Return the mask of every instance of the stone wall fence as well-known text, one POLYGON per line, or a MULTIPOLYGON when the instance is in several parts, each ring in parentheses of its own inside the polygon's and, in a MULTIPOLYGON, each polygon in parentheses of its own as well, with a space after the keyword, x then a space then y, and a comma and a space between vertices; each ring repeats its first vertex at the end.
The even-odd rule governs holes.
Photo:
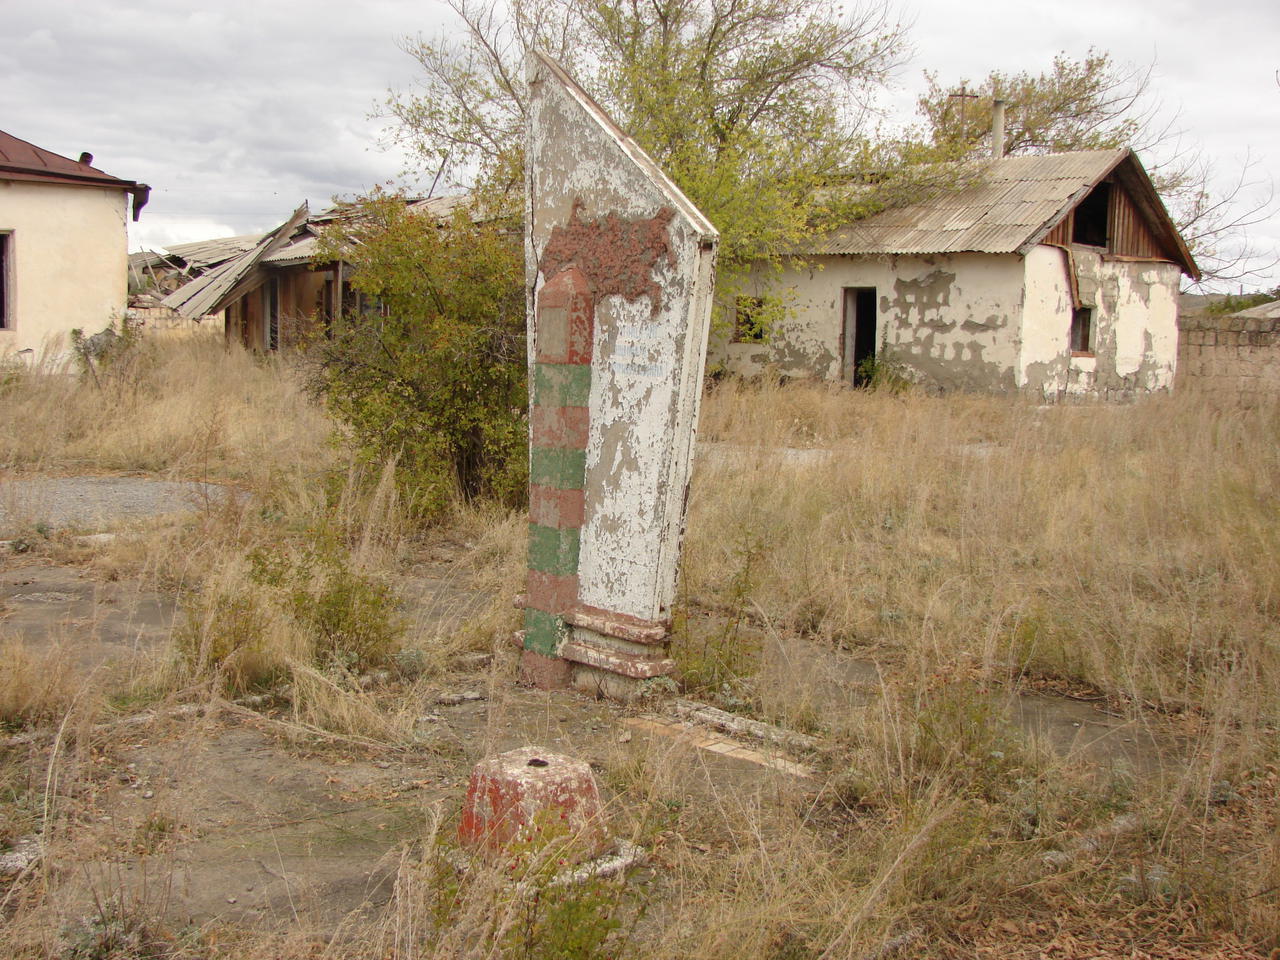
POLYGON ((1178 355, 1174 391, 1201 393, 1219 399, 1251 403, 1280 398, 1280 302, 1273 302, 1231 315, 1192 314, 1179 317, 1178 355))

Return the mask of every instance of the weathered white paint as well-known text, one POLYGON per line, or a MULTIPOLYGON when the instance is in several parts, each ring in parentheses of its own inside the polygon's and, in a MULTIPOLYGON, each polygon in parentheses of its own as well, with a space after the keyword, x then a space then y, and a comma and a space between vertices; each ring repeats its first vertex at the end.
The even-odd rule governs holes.
MULTIPOLYGON (((531 96, 528 129, 526 270, 530 285, 530 361, 533 365, 539 292, 547 280, 540 263, 555 228, 569 225, 576 203, 579 221, 594 221, 612 215, 626 221, 652 220, 663 210, 675 211, 665 229, 671 257, 657 256, 649 276, 658 292, 631 299, 612 293, 597 298, 591 372, 584 506, 577 569, 579 604, 643 621, 664 622, 671 616, 709 329, 717 231, 662 172, 552 61, 535 54, 528 67, 531 96)), ((585 651, 598 647, 635 656, 635 645, 579 625, 572 628, 578 663, 596 663, 585 651)))
POLYGON ((1013 386, 1018 356, 1017 329, 1022 300, 1022 272, 1020 258, 987 254, 951 254, 926 257, 913 256, 879 257, 823 256, 757 278, 757 292, 783 296, 791 313, 765 344, 729 342, 729 330, 721 330, 713 347, 713 359, 732 371, 752 375, 772 366, 785 375, 842 379, 844 289, 858 287, 875 287, 877 307, 877 355, 901 363, 908 375, 949 388, 1013 386))
POLYGON ((75 327, 93 335, 124 315, 127 293, 126 193, 122 189, 23 181, 0 180, 0 233, 8 233, 10 328, 0 330, 0 356, 30 349, 35 355, 60 356, 66 348, 68 334, 75 327))
MULTIPOLYGON (((1044 368, 1061 370, 1048 388, 1055 391, 1067 384, 1070 330, 1073 307, 1067 252, 1061 248, 1039 245, 1029 251, 1025 261, 1025 287, 1018 383, 1019 388, 1028 386, 1028 372, 1044 368)), ((1076 361, 1070 365, 1080 369, 1076 361)))
POLYGON ((755 277, 745 292, 781 296, 790 312, 765 343, 731 343, 728 322, 712 343, 712 362, 738 374, 752 375, 771 367, 787 376, 815 376, 835 380, 848 377, 842 362, 845 288, 874 287, 877 293, 877 354, 898 363, 908 376, 941 389, 1025 389, 1048 396, 1070 393, 1118 394, 1169 388, 1172 382, 1177 346, 1176 301, 1181 271, 1174 263, 1114 260, 1086 247, 1074 246, 1070 260, 1062 248, 1039 244, 1022 257, 1015 254, 956 254, 929 256, 821 256, 755 277), (1095 356, 1072 358, 1069 341, 1073 306, 1070 272, 1074 264, 1082 304, 1093 308, 1095 356))
POLYGON ((1088 247, 1073 245, 1070 259, 1063 248, 1041 245, 1028 252, 1026 259, 1026 309, 1022 324, 1023 344, 1018 385, 1049 396, 1064 394, 1093 394, 1118 396, 1171 388, 1177 356, 1177 296, 1181 274, 1176 264, 1112 259, 1088 247), (1092 309, 1092 356, 1071 356, 1069 336, 1073 306, 1069 277, 1074 265, 1080 305, 1092 309))

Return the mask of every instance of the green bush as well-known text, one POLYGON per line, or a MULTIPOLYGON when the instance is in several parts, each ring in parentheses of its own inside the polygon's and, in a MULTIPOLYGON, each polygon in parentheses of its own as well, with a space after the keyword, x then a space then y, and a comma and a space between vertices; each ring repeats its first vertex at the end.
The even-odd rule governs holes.
POLYGON ((475 224, 463 209, 446 223, 412 211, 403 198, 377 193, 359 203, 348 220, 326 242, 326 256, 350 264, 353 287, 363 296, 364 310, 348 311, 314 349, 318 364, 315 385, 333 413, 346 424, 362 457, 374 464, 397 458, 403 501, 411 514, 427 519, 438 515, 457 494, 468 500, 485 498, 516 506, 523 500, 527 478, 527 389, 523 271, 518 231, 502 221, 475 224))
POLYGON ((271 684, 286 677, 295 663, 304 663, 324 671, 361 672, 384 662, 396 651, 405 629, 396 592, 387 584, 353 567, 341 542, 334 536, 314 533, 302 547, 287 544, 251 551, 245 559, 228 565, 186 603, 186 621, 174 635, 180 662, 194 675, 220 671, 228 688, 235 691, 271 684))
POLYGON ((282 551, 256 551, 249 556, 254 582, 281 590, 280 603, 296 625, 310 638, 313 663, 322 668, 336 667, 354 672, 384 662, 397 647, 405 626, 396 610, 398 599, 389 585, 351 568, 349 559, 339 545, 322 539, 295 558, 282 551))

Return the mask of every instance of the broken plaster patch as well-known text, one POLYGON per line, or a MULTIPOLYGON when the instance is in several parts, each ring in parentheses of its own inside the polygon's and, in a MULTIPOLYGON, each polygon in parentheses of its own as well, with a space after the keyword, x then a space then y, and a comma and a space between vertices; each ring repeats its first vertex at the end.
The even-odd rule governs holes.
POLYGON ((569 223, 554 226, 541 258, 541 268, 545 277, 551 278, 574 265, 585 275, 596 302, 609 294, 618 294, 630 301, 648 295, 651 315, 657 315, 661 306, 661 288, 651 275, 660 257, 670 268, 676 264, 667 229, 676 212, 670 207, 662 207, 653 218, 623 219, 613 212, 591 221, 581 218, 582 199, 574 199, 569 223))

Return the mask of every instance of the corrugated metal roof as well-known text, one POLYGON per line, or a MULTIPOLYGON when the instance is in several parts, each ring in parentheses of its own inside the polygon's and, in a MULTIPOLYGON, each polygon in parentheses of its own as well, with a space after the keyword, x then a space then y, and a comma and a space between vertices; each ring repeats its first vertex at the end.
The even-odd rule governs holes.
POLYGON ((236 236, 172 245, 165 248, 169 253, 182 259, 192 266, 202 269, 228 260, 252 249, 264 238, 262 233, 236 236))
POLYGON ((1079 195, 1108 174, 1130 151, 1119 149, 1004 158, 990 162, 977 182, 924 202, 882 212, 847 225, 799 251, 808 254, 923 254, 957 252, 1012 253, 1027 244, 1065 213, 1079 195))
POLYGON ((317 252, 319 237, 312 235, 305 235, 284 246, 268 256, 262 258, 262 262, 277 265, 294 265, 312 262, 317 252))
POLYGON ((0 130, 0 179, 52 182, 78 185, 115 187, 132 190, 138 186, 134 181, 121 180, 93 167, 88 163, 82 163, 44 149, 0 130))
POLYGON ((259 263, 274 252, 293 235, 294 230, 307 219, 308 209, 305 201, 287 221, 275 230, 263 236, 253 248, 217 266, 165 297, 161 303, 187 317, 198 318, 225 308, 224 301, 259 263))

